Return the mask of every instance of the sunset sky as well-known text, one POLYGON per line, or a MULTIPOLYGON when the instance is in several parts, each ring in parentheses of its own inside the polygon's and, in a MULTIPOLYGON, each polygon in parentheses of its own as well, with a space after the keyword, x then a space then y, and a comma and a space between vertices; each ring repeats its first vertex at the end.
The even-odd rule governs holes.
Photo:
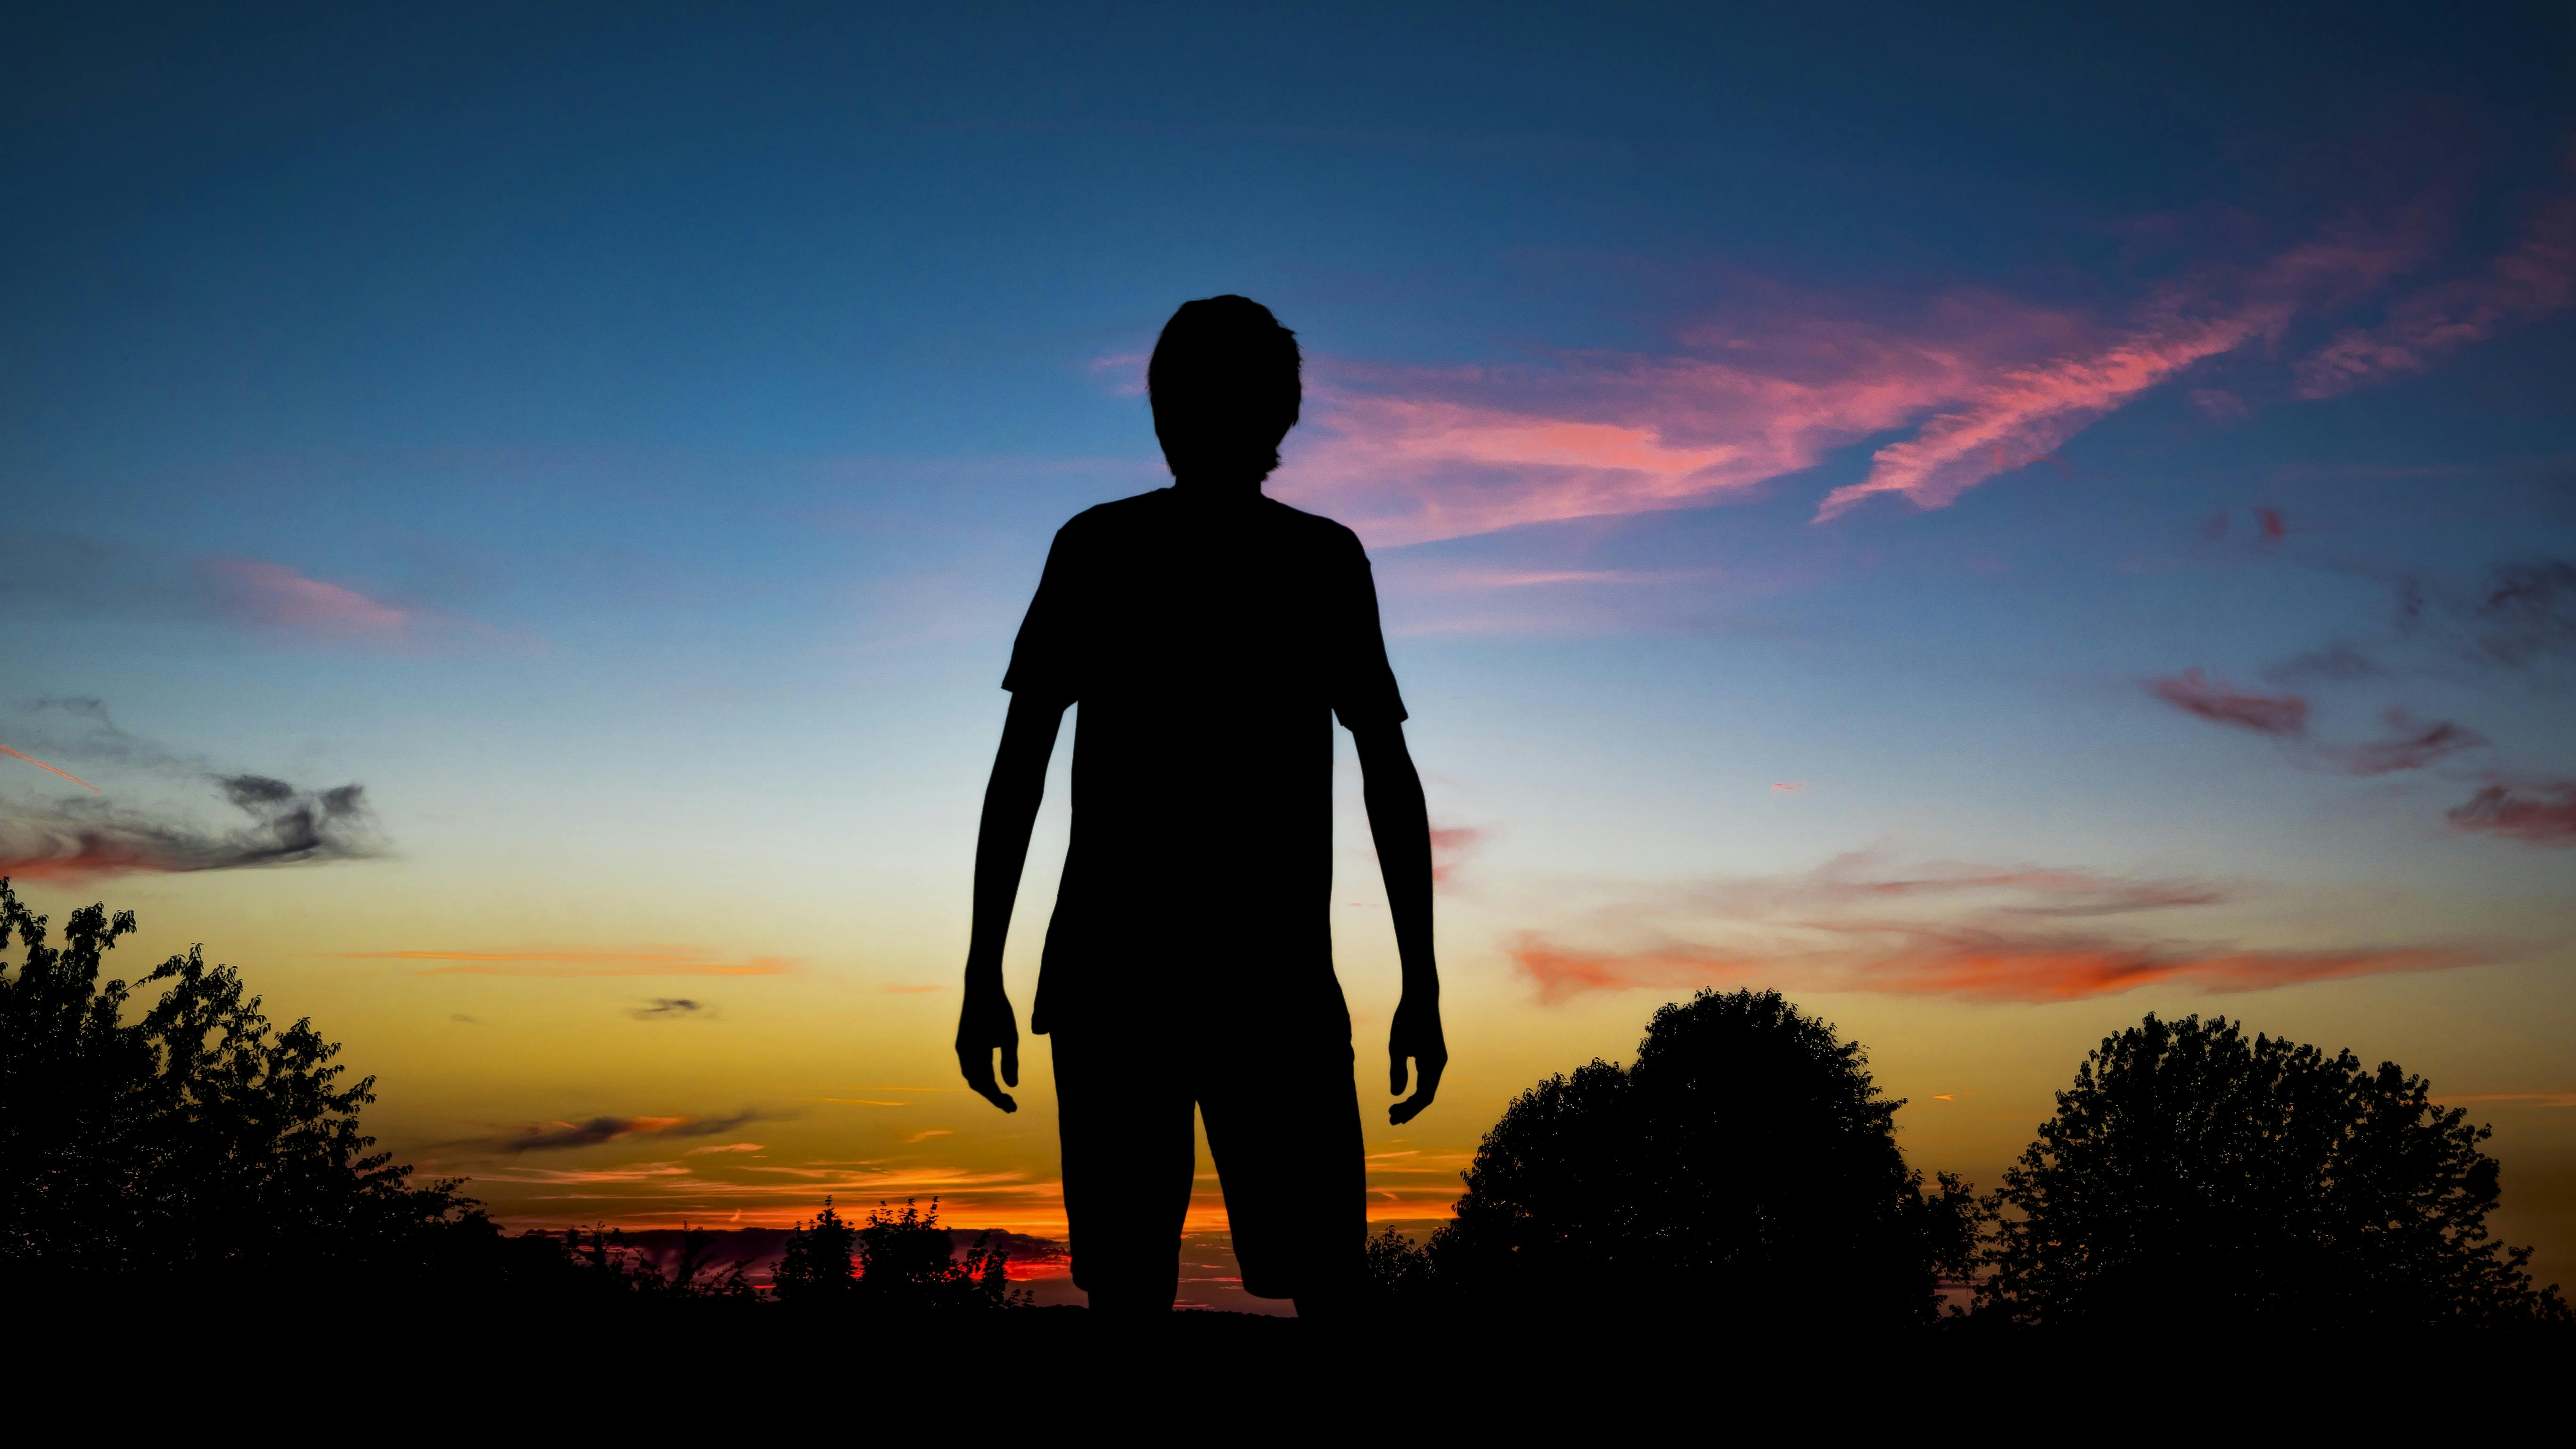
MULTIPOLYGON (((1502 1104, 1544 1074, 1630 1053, 1654 1007, 1699 986, 1773 985, 1867 1044, 1914 1163, 1992 1185, 2091 1045, 2144 1013, 2209 1013, 2413 1070, 2495 1127, 2508 1238, 2576 1285, 2576 26, 2565 7, 1773 7, 1768 19, 1632 7, 672 7, 323 6, 26 18, 1 60, 0 746, 0 859, 39 911, 103 900, 141 914, 128 975, 196 941, 378 1078, 377 1135, 521 1224, 782 1224, 819 1204, 937 1195, 955 1222, 1061 1233, 1052 1093, 1042 1044, 1008 1118, 959 1089, 951 1052, 976 823, 1008 647, 1055 527, 1086 506, 1165 484, 1141 385, 1153 335, 1182 299, 1244 292, 1301 334, 1308 402, 1269 490, 1366 540, 1438 834, 1451 1075, 1431 1113, 1391 1130, 1376 1104, 1396 966, 1347 736, 1341 738, 1336 954, 1356 1020, 1378 1216, 1436 1218, 1502 1104)), ((1065 832, 1065 731, 1008 961, 1023 1024, 1065 832)))

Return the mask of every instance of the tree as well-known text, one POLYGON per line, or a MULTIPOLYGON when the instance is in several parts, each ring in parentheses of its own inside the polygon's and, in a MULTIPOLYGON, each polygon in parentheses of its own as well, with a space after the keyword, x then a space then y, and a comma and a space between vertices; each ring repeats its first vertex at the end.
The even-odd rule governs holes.
POLYGON ((2140 1025, 2103 1039, 1989 1203, 1998 1215, 1978 1296, 1980 1316, 2060 1327, 2226 1326, 2341 1330, 2362 1322, 2421 1328, 2568 1321, 2558 1289, 2536 1290, 2524 1266, 2531 1252, 2489 1241, 2485 1219, 2500 1199, 2500 1166, 2478 1148, 2491 1131, 2433 1103, 2428 1082, 2388 1062, 2368 1070, 2354 1057, 2259 1034, 2251 1042, 2227 1019, 2162 1021, 2150 1013, 2140 1025))
POLYGON ((850 1298, 855 1283, 853 1254, 857 1239, 855 1231, 835 1210, 828 1196, 822 1210, 812 1222, 793 1225, 772 1276, 775 1295, 781 1302, 800 1303, 837 1302, 850 1298))
POLYGON ((1540 1083, 1513 1103, 1479 1148, 1453 1221, 1433 1237, 1429 1263, 1446 1291, 1497 1304, 1521 1303, 1542 1312, 1596 1308, 1635 1314, 1665 1313, 1681 1302, 1752 1325, 1844 1326, 1931 1321, 1943 1271, 1964 1272, 1975 1240, 1975 1204, 1964 1184, 1944 1174, 1931 1193, 1897 1148, 1893 1115, 1903 1102, 1878 1096, 1862 1049, 1772 992, 1702 993, 1656 1012, 1632 1068, 1597 1061, 1540 1083))
POLYGON ((101 978, 105 955, 136 926, 134 914, 92 905, 71 914, 60 946, 50 944, 47 919, 30 913, 0 878, 0 949, 15 939, 25 954, 13 973, 0 966, 0 1260, 34 1278, 124 1278, 130 1285, 263 1277, 290 1267, 305 1286, 355 1287, 388 1275, 413 1278, 488 1247, 499 1233, 452 1181, 418 1185, 360 1129, 358 1110, 373 1101, 373 1078, 343 1083, 338 1051, 305 1020, 275 1031, 232 967, 206 964, 198 947, 171 957, 137 983, 165 988, 139 1010, 127 981, 101 978))
POLYGON ((1388 1318, 1412 1317, 1442 1307, 1441 1285, 1430 1251, 1389 1225, 1366 1240, 1363 1261, 1363 1300, 1369 1311, 1388 1318))
POLYGON ((959 1258, 951 1232, 940 1225, 937 1198, 925 1213, 910 1199, 899 1213, 882 1202, 854 1232, 859 1275, 854 1297, 869 1310, 887 1314, 979 1310, 1025 1306, 1034 1295, 1008 1287, 1005 1248, 989 1236, 959 1258))

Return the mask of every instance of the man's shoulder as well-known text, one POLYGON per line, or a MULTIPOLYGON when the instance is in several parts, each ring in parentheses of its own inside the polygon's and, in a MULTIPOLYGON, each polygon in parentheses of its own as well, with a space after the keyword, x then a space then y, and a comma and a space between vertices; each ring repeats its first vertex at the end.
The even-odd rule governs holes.
POLYGON ((1141 522, 1159 510, 1167 500, 1170 492, 1167 487, 1095 505, 1077 514, 1059 529, 1059 535, 1079 537, 1113 531, 1141 522))
POLYGON ((1312 546, 1335 552, 1364 553, 1364 547, 1353 530, 1333 519, 1299 509, 1264 494, 1261 504, 1279 529, 1312 546))
MULTIPOLYGON (((1059 529, 1058 538, 1082 543, 1143 534, 1176 524, 1174 491, 1167 487, 1095 505, 1074 516, 1059 529)), ((1364 547, 1355 532, 1335 520, 1297 508, 1264 494, 1255 506, 1271 532, 1300 546, 1322 552, 1364 556, 1364 547)))

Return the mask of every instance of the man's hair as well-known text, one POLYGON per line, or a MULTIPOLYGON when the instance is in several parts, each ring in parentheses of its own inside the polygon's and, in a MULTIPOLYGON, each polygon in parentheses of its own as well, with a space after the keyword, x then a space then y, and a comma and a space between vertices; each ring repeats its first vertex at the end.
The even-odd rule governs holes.
POLYGON ((1302 397, 1300 357, 1293 332, 1279 324, 1267 307, 1232 294, 1185 302, 1163 328, 1147 369, 1147 385, 1157 433, 1175 477, 1185 472, 1264 477, 1279 465, 1277 446, 1298 419, 1302 397))

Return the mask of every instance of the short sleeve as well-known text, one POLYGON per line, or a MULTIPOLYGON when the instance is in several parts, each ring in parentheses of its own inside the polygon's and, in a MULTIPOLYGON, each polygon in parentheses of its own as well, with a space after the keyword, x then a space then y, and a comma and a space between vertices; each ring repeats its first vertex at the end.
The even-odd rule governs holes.
POLYGON ((1034 702, 1072 704, 1081 696, 1081 652, 1083 600, 1086 590, 1079 545, 1070 526, 1057 532, 1031 604, 1017 636, 1001 687, 1034 702))
POLYGON ((1347 557, 1336 586, 1331 705, 1344 727, 1352 729, 1401 723, 1408 717, 1387 656, 1370 565, 1356 538, 1346 535, 1347 557))

